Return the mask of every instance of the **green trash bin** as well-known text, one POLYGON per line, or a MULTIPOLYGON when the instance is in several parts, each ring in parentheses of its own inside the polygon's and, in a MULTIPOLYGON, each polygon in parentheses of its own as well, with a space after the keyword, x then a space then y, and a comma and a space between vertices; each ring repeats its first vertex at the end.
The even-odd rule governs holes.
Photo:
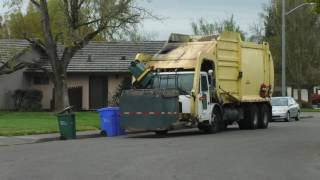
POLYGON ((61 112, 57 114, 59 128, 60 134, 60 139, 66 140, 67 139, 75 139, 76 137, 76 129, 75 118, 75 114, 71 112, 71 108, 73 107, 68 107, 61 112))

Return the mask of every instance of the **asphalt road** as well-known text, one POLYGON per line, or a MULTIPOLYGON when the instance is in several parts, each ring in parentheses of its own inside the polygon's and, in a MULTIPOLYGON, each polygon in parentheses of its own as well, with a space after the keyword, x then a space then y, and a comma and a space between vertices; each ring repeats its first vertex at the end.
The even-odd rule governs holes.
POLYGON ((294 180, 320 180, 320 117, 309 119, 304 119, 298 122, 279 122, 271 123, 269 129, 263 130, 239 130, 234 127, 223 133, 208 135, 202 134, 195 130, 174 132, 165 137, 159 137, 152 134, 134 135, 112 138, 98 138, 67 141, 58 141, 42 143, 0 147, 0 180, 10 179, 37 180, 49 179, 66 180, 72 179, 77 180, 81 179, 134 180, 151 180, 155 179, 164 180, 225 180, 232 180, 236 179, 247 180, 287 179, 294 180))

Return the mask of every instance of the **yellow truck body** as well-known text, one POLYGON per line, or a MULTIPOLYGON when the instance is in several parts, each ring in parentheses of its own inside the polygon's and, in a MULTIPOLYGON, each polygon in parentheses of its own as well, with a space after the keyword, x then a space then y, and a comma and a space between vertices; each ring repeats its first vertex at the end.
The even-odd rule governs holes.
POLYGON ((206 36, 192 36, 177 34, 172 34, 168 41, 160 51, 154 55, 137 54, 136 61, 132 62, 129 69, 133 76, 133 89, 123 92, 120 101, 122 127, 126 129, 140 129, 162 133, 180 127, 196 127, 207 132, 218 132, 237 121, 240 129, 266 129, 272 117, 272 109, 270 101, 274 85, 274 71, 273 62, 268 43, 255 43, 242 41, 239 33, 231 32, 224 32, 218 35, 206 36))
MULTIPOLYGON (((269 101, 274 83, 274 71, 273 62, 268 43, 257 44, 257 43, 242 41, 239 33, 231 32, 225 32, 217 36, 192 36, 172 34, 168 42, 162 50, 153 56, 141 54, 137 55, 136 59, 146 62, 150 69, 161 71, 162 70, 179 69, 195 71, 194 82, 194 93, 198 95, 199 87, 199 77, 202 65, 205 61, 212 62, 214 67, 213 76, 215 79, 217 95, 224 104, 230 103, 261 102, 269 101), (261 97, 261 93, 262 87, 269 94, 265 97, 261 97)), ((192 111, 194 115, 198 105, 196 100, 192 106, 192 111)))

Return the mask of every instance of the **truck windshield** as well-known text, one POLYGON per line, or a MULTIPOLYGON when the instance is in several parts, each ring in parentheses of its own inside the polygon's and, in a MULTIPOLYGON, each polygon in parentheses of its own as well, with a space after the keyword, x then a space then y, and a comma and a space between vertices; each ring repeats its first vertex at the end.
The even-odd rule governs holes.
POLYGON ((162 89, 173 88, 177 88, 186 93, 189 93, 190 95, 193 85, 194 74, 157 74, 154 81, 153 86, 154 89, 162 89))

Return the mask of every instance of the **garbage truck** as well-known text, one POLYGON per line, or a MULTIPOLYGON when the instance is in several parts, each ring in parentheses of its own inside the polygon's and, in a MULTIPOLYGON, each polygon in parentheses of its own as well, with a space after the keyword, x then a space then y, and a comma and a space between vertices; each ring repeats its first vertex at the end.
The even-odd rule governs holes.
POLYGON ((196 127, 207 133, 214 133, 224 130, 229 125, 237 123, 240 129, 266 129, 272 117, 272 108, 270 102, 273 90, 274 78, 274 70, 272 57, 267 42, 259 43, 242 41, 240 34, 235 32, 224 32, 218 35, 204 36, 193 36, 178 34, 171 34, 169 39, 158 53, 151 55, 139 53, 129 67, 132 77, 132 89, 122 91, 120 99, 120 119, 121 127, 127 130, 152 131, 158 134, 165 134, 171 130, 196 127))

